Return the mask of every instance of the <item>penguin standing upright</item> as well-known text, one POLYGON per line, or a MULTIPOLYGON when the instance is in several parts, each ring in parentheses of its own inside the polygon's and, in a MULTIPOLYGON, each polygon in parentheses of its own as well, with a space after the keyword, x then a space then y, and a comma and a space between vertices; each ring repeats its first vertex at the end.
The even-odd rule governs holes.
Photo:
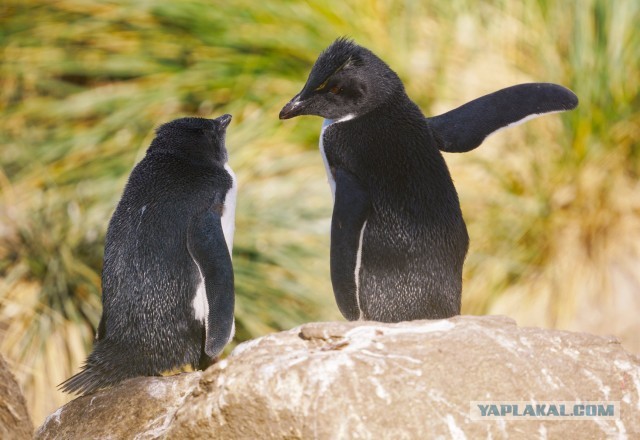
POLYGON ((302 115, 317 115, 325 118, 320 137, 320 148, 334 199, 331 233, 330 269, 334 292, 340 311, 349 320, 363 319, 390 322, 419 319, 446 318, 460 313, 463 264, 468 247, 468 237, 457 194, 441 151, 462 152, 474 149, 490 134, 507 126, 539 114, 573 109, 577 104, 577 97, 566 88, 553 84, 524 84, 495 92, 435 118, 426 118, 407 95, 400 79, 386 64, 370 51, 346 39, 338 39, 321 54, 315 63, 301 92, 285 105, 280 114, 280 120, 302 115))
POLYGON ((110 221, 106 237, 102 278, 102 295, 103 311, 94 347, 81 372, 60 385, 64 391, 84 394, 105 387, 114 385, 127 378, 156 375, 185 367, 205 368, 233 337, 234 285, 231 257, 234 227, 236 184, 234 174, 228 165, 225 144, 226 129, 231 120, 231 114, 214 119, 190 118, 178 119, 160 126, 144 158, 132 171, 122 197, 110 221))

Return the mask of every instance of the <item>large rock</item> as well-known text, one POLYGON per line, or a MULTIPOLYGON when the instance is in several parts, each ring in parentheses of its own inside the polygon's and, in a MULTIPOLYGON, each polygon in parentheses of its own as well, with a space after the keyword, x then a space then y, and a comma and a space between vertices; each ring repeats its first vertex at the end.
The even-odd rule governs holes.
POLYGON ((8 366, 0 354, 0 439, 30 439, 33 435, 33 426, 27 410, 25 399, 15 379, 9 370, 8 366))
POLYGON ((117 387, 109 390, 102 390, 90 395, 75 399, 48 416, 36 434, 36 438, 79 439, 96 439, 100 438, 123 439, 132 438, 149 439, 162 437, 171 425, 177 411, 194 392, 201 378, 202 372, 196 372, 168 377, 146 377, 127 380, 117 387))
POLYGON ((640 359, 626 352, 614 338, 533 328, 518 328, 512 320, 501 317, 465 317, 443 320, 385 324, 370 322, 340 323, 313 323, 239 345, 228 358, 201 373, 166 378, 140 379, 71 402, 51 416, 37 433, 40 438, 158 437, 179 438, 452 438, 600 438, 604 437, 633 438, 640 436, 640 359), (470 412, 470 401, 579 401, 619 401, 622 417, 617 420, 531 420, 473 421, 470 412))

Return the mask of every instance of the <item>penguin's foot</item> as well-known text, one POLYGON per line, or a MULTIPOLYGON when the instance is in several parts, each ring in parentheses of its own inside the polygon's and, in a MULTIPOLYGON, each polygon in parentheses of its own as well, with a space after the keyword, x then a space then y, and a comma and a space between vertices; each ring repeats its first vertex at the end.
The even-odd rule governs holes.
POLYGON ((217 363, 221 360, 221 356, 220 355, 214 356, 216 357, 211 358, 205 355, 203 355, 200 360, 198 367, 198 370, 202 370, 203 371, 207 369, 209 367, 217 363))
POLYGON ((176 367, 172 369, 163 371, 158 374, 161 376, 171 376, 183 373, 190 372, 194 372, 195 370, 192 365, 188 364, 182 366, 176 367))

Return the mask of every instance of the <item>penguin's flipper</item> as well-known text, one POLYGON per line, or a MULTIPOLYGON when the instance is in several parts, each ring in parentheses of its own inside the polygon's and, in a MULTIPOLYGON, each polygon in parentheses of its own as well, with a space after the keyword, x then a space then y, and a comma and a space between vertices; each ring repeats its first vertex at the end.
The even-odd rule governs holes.
POLYGON ((205 319, 206 338, 205 343, 205 352, 209 357, 213 358, 221 352, 232 336, 234 324, 234 278, 232 264, 222 227, 220 213, 213 210, 208 210, 193 218, 188 229, 187 246, 192 258, 196 263, 204 280, 208 313, 205 319))
POLYGON ((578 98, 572 91, 560 85, 549 83, 529 83, 509 87, 476 99, 444 114, 426 119, 440 139, 439 150, 447 152, 466 152, 474 149, 480 145, 486 137, 503 128, 521 123, 546 113, 562 112, 575 108, 578 104, 578 98))
POLYGON ((336 167, 334 173, 336 189, 331 228, 331 239, 330 266, 332 283, 337 303, 342 314, 349 320, 357 320, 361 316, 356 279, 358 274, 363 233, 370 207, 369 195, 357 178, 347 171, 336 167))

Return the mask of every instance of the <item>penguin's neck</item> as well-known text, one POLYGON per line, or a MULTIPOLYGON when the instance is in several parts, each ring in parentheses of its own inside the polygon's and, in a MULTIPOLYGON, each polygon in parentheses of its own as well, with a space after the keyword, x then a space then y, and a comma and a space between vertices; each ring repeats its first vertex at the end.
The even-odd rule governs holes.
POLYGON ((411 110, 415 117, 422 119, 424 118, 419 108, 408 96, 404 90, 401 90, 393 97, 387 100, 372 110, 362 114, 350 113, 340 118, 334 119, 324 119, 322 127, 322 132, 330 125, 357 119, 361 119, 370 118, 374 119, 378 117, 384 118, 394 114, 403 114, 411 110))
POLYGON ((172 149, 168 149, 160 147, 149 151, 149 153, 170 155, 181 159, 194 165, 206 167, 219 166, 224 165, 224 163, 217 159, 217 157, 209 152, 187 151, 183 151, 172 149))
POLYGON ((322 129, 323 130, 328 126, 335 123, 339 123, 351 120, 357 117, 355 114, 351 113, 347 114, 347 115, 337 119, 324 119, 322 129))

